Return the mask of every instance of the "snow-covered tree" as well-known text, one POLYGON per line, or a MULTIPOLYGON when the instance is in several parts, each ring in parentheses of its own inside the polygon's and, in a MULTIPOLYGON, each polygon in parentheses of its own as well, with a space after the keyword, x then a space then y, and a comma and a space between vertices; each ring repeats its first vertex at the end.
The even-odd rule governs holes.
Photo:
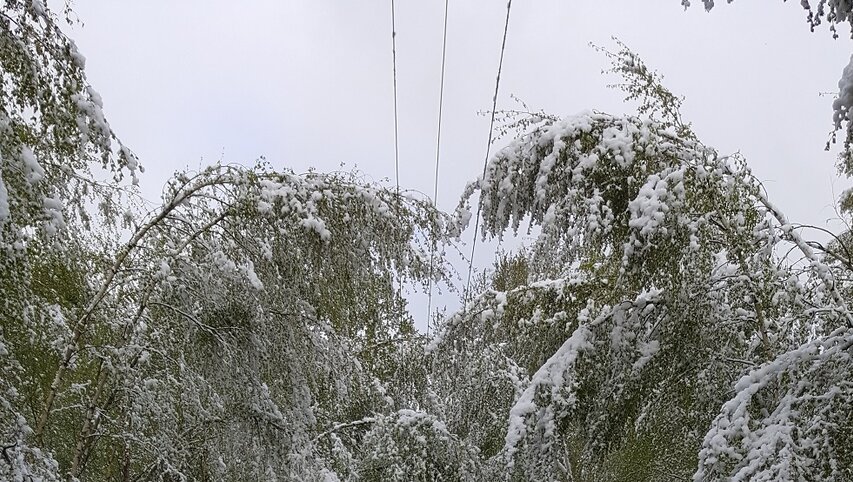
POLYGON ((6 0, 0 9, 0 273, 0 374, 0 443, 2 450, 0 477, 14 480, 55 476, 57 462, 33 434, 40 402, 49 383, 48 367, 54 364, 58 350, 73 328, 73 313, 83 309, 91 293, 88 275, 103 259, 103 250, 89 247, 96 236, 91 230, 93 217, 103 214, 96 222, 103 235, 122 224, 123 177, 142 171, 134 155, 117 140, 103 114, 101 97, 86 83, 83 58, 72 41, 61 33, 58 19, 39 1, 6 0))
POLYGON ((491 159, 484 177, 470 185, 457 212, 460 219, 470 219, 469 196, 479 190, 484 235, 497 236, 528 221, 540 231, 528 259, 529 281, 483 292, 449 320, 431 346, 437 391, 449 406, 448 427, 468 437, 490 460, 492 470, 518 480, 716 480, 844 480, 853 468, 848 435, 853 394, 850 390, 850 315, 836 280, 846 268, 825 263, 770 202, 740 156, 724 156, 699 142, 678 114, 678 100, 634 54, 625 48, 612 55, 615 70, 624 76, 629 99, 639 100, 647 117, 622 117, 593 112, 538 123, 491 159), (806 263, 792 262, 791 250, 799 251, 806 263))
MULTIPOLYGON (((740 155, 723 155, 701 142, 679 113, 680 102, 626 46, 609 55, 630 101, 639 101, 639 115, 616 116, 592 111, 564 118, 539 113, 508 119, 507 131, 522 129, 515 140, 491 159, 483 177, 468 186, 454 215, 441 214, 426 200, 362 180, 357 173, 297 173, 261 162, 251 167, 222 164, 172 177, 163 191, 162 204, 146 211, 132 187, 141 168, 105 122, 101 99, 85 80, 82 57, 41 0, 6 0, 0 12, 0 374, 0 480, 688 480, 849 480, 853 475, 853 386, 850 381, 853 316, 846 304, 853 290, 849 232, 824 245, 808 242, 772 203, 740 155), (465 306, 447 318, 431 340, 414 330, 401 287, 447 279, 452 269, 441 256, 431 263, 432 244, 452 242, 471 219, 472 199, 478 191, 484 237, 528 227, 536 241, 516 253, 498 255, 494 271, 466 294, 465 306)), ((842 2, 821 1, 810 20, 849 21, 849 8, 842 2)))
MULTIPOLYGON (((122 177, 140 170, 134 156, 118 142, 103 116, 101 99, 85 80, 82 57, 59 27, 60 20, 39 1, 6 1, 0 14, 3 79, 0 148, 0 245, 3 299, 0 338, 0 445, 0 478, 13 480, 81 478, 87 480, 180 480, 312 479, 380 472, 374 464, 351 462, 379 449, 362 441, 388 433, 417 438, 422 431, 436 447, 447 440, 431 417, 412 410, 413 389, 396 383, 395 374, 406 367, 416 336, 400 290, 399 278, 415 283, 446 276, 444 262, 428 267, 427 241, 455 231, 428 202, 360 181, 357 175, 278 172, 261 163, 255 167, 215 166, 194 174, 178 174, 165 188, 162 206, 145 213, 122 177)), ((456 458, 458 470, 471 470, 465 447, 447 454, 456 458)), ((423 461, 443 463, 431 453, 423 461)))

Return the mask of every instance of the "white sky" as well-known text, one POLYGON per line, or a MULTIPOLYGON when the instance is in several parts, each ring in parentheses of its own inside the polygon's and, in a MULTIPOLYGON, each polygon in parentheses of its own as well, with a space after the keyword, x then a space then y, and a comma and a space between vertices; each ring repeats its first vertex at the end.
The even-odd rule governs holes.
MULTIPOLYGON (((84 24, 69 32, 87 59, 88 78, 103 97, 108 118, 121 139, 139 155, 146 170, 141 182, 147 198, 156 199, 165 180, 177 169, 193 168, 219 160, 250 164, 262 154, 275 166, 325 171, 356 166, 374 179, 394 178, 393 112, 391 78, 390 0, 345 1, 321 0, 77 0, 73 6, 84 24)), ((665 76, 666 86, 686 97, 683 112, 703 141, 725 153, 741 150, 773 199, 795 221, 823 225, 833 216, 833 196, 849 185, 835 176, 835 155, 822 150, 831 126, 831 97, 819 97, 820 92, 834 91, 852 50, 847 30, 835 41, 824 27, 811 34, 798 2, 740 0, 705 13, 699 4, 685 12, 677 0, 516 0, 513 5, 498 108, 514 108, 511 92, 533 108, 564 116, 586 109, 629 114, 634 108, 621 102, 622 93, 605 88, 617 78, 600 75, 608 60, 587 46, 589 42, 616 48, 610 37, 616 35, 665 76)), ((438 205, 445 210, 453 209, 465 184, 481 173, 488 132, 488 118, 477 112, 490 109, 506 6, 504 0, 450 0, 446 85, 438 205)), ((444 1, 397 1, 397 45, 400 133, 401 187, 432 194, 444 1)), ((489 266, 494 248, 486 245, 476 258, 476 266, 489 266)))

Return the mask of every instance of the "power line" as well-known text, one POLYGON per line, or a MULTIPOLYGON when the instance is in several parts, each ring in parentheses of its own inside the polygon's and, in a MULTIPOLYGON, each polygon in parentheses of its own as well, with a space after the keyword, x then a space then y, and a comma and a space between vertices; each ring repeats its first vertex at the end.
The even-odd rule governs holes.
MULTIPOLYGON (((399 163, 398 104, 397 81, 396 44, 396 33, 395 2, 391 0, 392 54, 393 90, 394 120, 394 137, 395 159, 395 180, 396 194, 395 203, 398 217, 399 217, 400 193, 399 163)), ((398 292, 401 302, 399 317, 398 322, 401 328, 403 319, 402 288, 403 284, 402 273, 398 273, 398 292)))
MULTIPOLYGON (((448 11, 449 0, 445 1, 441 65, 440 86, 436 148, 435 170, 434 181, 434 191, 432 201, 434 208, 437 203, 439 176, 439 170, 442 116, 443 108, 444 87, 446 58, 448 11)), ((428 298, 427 324, 426 331, 428 336, 430 329, 430 321, 433 291, 434 257, 435 257, 436 245, 435 233, 433 232, 430 256, 429 283, 428 289, 429 293, 428 298)))
POLYGON ((400 189, 399 174, 399 147, 398 124, 398 110, 397 77, 396 48, 396 31, 395 8, 395 1, 391 0, 392 37, 392 58, 393 80, 393 94, 394 116, 394 135, 395 157, 395 180, 397 197, 399 198, 400 189))
MULTIPOLYGON (((506 17, 496 81, 495 91, 491 113, 488 141, 481 179, 485 179, 490 151, 493 138, 493 132, 496 110, 496 106, 499 90, 502 67, 505 50, 510 16, 512 0, 508 0, 506 17)), ((478 206, 476 215, 474 236, 468 270, 466 287, 464 295, 466 304, 469 296, 470 287, 474 254, 477 242, 479 223, 481 215, 482 202, 478 202, 478 206)), ((481 199, 482 197, 482 188, 481 190, 481 199)))

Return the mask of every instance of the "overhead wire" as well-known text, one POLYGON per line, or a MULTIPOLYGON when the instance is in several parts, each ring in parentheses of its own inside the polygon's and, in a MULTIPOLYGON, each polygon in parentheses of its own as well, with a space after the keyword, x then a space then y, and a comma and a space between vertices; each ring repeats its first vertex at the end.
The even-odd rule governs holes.
MULTIPOLYGON (((441 132, 443 113, 443 104, 445 80, 448 16, 449 0, 445 0, 443 28, 439 99, 437 132, 436 139, 435 174, 434 175, 434 188, 432 200, 433 208, 437 203, 439 180, 440 152, 441 142, 441 132)), ((433 231, 431 245, 429 271, 428 288, 428 303, 426 332, 428 337, 430 330, 430 318, 432 311, 433 283, 435 254, 437 241, 433 231)))
MULTIPOLYGON (((507 36, 511 10, 512 0, 508 0, 506 16, 496 80, 495 90, 491 112, 488 140, 482 174, 481 181, 485 179, 491 147, 493 140, 493 135, 497 101, 499 92, 502 68, 506 46, 507 36)), ((466 305, 470 295, 470 288, 473 265, 474 255, 477 243, 482 206, 482 202, 478 202, 475 224, 474 235, 468 269, 467 280, 464 294, 464 300, 466 305)))
POLYGON ((392 39, 392 62, 393 84, 394 129, 395 166, 395 179, 396 191, 398 198, 400 193, 399 170, 399 160, 398 109, 397 78, 396 45, 396 29, 395 6, 394 0, 391 0, 392 39))
MULTIPOLYGON (((391 0, 392 58, 393 90, 394 126, 394 143, 395 191, 396 195, 395 202, 398 217, 400 216, 400 205, 399 148, 398 94, 397 89, 397 73, 396 50, 396 14, 395 1, 391 0)), ((402 288, 403 284, 402 273, 398 273, 398 292, 401 302, 398 320, 400 326, 402 326, 403 309, 402 300, 402 288)))

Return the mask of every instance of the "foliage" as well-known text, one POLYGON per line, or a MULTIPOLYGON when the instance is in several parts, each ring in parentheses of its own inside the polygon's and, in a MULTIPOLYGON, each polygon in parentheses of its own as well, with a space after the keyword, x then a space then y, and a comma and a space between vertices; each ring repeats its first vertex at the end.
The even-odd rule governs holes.
POLYGON ((469 218, 468 196, 479 189, 484 235, 499 236, 508 227, 518 230, 525 220, 540 231, 528 259, 534 276, 529 283, 501 291, 487 290, 448 321, 432 346, 440 396, 455 408, 447 426, 466 434, 464 421, 478 416, 479 434, 469 435, 473 442, 488 433, 492 444, 504 432, 504 447, 497 451, 480 442, 493 467, 508 467, 511 480, 665 480, 678 479, 845 480, 853 466, 846 437, 851 401, 845 375, 849 372, 849 313, 836 281, 847 276, 843 263, 825 264, 768 199, 739 156, 722 156, 699 142, 678 114, 678 99, 658 83, 660 79, 620 43, 621 52, 610 54, 631 98, 653 100, 642 108, 653 118, 619 117, 589 112, 559 121, 542 121, 494 157, 482 178, 469 186, 456 214, 461 221, 469 218), (786 245, 802 253, 808 264, 792 263, 786 245), (485 419, 478 409, 485 403, 503 415, 485 419))
MULTIPOLYGON (((637 117, 585 112, 564 119, 527 109, 503 112, 501 134, 518 133, 514 141, 491 158, 483 177, 468 185, 453 216, 440 213, 427 201, 363 181, 357 173, 296 173, 260 162, 253 166, 215 165, 194 173, 177 173, 165 187, 161 205, 145 213, 124 176, 135 181, 139 163, 108 127, 98 95, 85 81, 82 58, 41 1, 6 0, 1 13, 2 108, 0 122, 0 368, 0 479, 21 480, 688 480, 846 480, 853 477, 851 361, 853 316, 845 304, 853 291, 848 232, 824 246, 808 242, 769 200, 740 155, 726 156, 701 143, 680 114, 681 99, 661 85, 661 78, 623 44, 608 55, 628 97, 641 103, 637 117), (431 262, 433 243, 452 244, 471 217, 471 198, 478 190, 484 236, 501 236, 509 227, 537 234, 534 243, 513 253, 498 252, 492 273, 479 280, 463 307, 443 320, 434 338, 417 333, 400 287, 447 280, 452 270, 444 258, 431 262)), ((820 2, 814 17, 846 22, 841 3, 820 2)))
MULTIPOLYGON (((395 412, 410 403, 419 387, 397 386, 391 378, 408 363, 405 342, 415 333, 398 286, 400 277, 416 283, 447 276, 445 262, 428 267, 427 233, 441 241, 455 231, 427 202, 362 182, 355 174, 296 174, 259 164, 251 168, 216 165, 197 173, 178 174, 165 188, 162 206, 147 213, 140 211, 133 191, 121 185, 123 176, 141 170, 132 154, 117 141, 103 115, 100 98, 85 82, 82 57, 59 29, 58 20, 41 2, 6 2, 2 11, 3 127, 9 135, 0 137, 2 203, 2 328, 0 341, 2 448, 0 478, 12 480, 82 478, 88 480, 311 479, 323 473, 345 475, 334 439, 343 440, 341 423, 395 412), (108 179, 98 180, 92 172, 107 173, 108 179)), ((356 451, 369 432, 355 432, 347 450, 356 451)), ((415 424, 413 433, 432 428, 415 424)))

